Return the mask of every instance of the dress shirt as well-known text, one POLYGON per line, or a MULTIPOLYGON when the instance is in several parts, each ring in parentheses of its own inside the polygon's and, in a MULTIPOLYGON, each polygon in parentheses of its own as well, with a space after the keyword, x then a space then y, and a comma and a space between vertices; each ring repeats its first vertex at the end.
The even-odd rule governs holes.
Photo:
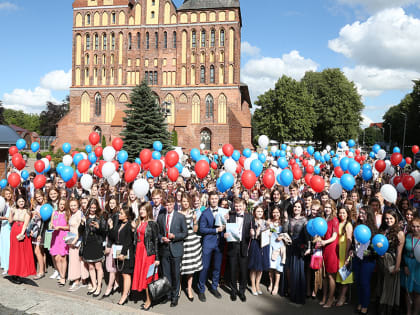
POLYGON ((213 217, 217 217, 216 216, 218 212, 219 207, 218 209, 218 207, 214 208, 211 208, 210 206, 211 212, 212 210, 213 217))
POLYGON ((167 222, 167 227, 168 227, 166 232, 167 236, 170 232, 171 223, 173 218, 173 214, 174 214, 172 211, 171 213, 167 213, 165 220, 165 225, 167 222), (168 218, 169 216, 169 220, 168 222, 168 218))
POLYGON ((240 242, 242 239, 242 232, 244 221, 244 214, 243 212, 241 213, 237 213, 236 216, 236 224, 238 225, 239 237, 240 242))

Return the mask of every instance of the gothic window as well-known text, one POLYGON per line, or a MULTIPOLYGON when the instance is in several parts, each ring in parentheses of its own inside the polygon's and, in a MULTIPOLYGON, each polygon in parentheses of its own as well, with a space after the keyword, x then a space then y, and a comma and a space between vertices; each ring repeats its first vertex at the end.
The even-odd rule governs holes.
POLYGON ((128 35, 128 49, 131 50, 132 48, 132 35, 130 32, 128 35))
POLYGON ((149 49, 149 34, 150 33, 146 32, 146 49, 149 49))
POLYGON ((101 97, 99 93, 98 92, 95 96, 95 115, 97 116, 101 116, 101 97))
POLYGON ((90 50, 91 43, 90 36, 89 34, 86 34, 86 50, 90 50))
POLYGON ((211 47, 214 47, 215 45, 215 31, 213 28, 211 31, 211 47))
POLYGON ((206 47, 206 32, 207 31, 203 30, 201 32, 201 47, 206 47))
POLYGON ((107 50, 107 35, 105 34, 103 34, 103 50, 107 50))
POLYGON ((225 46, 225 31, 222 29, 220 32, 220 46, 223 47, 225 46))
POLYGON ((115 35, 113 32, 111 35, 111 50, 115 50, 115 35))
POLYGON ((210 83, 215 83, 215 73, 214 69, 215 70, 213 65, 211 65, 210 68, 210 83))
POLYGON ((191 38, 192 43, 190 44, 192 44, 192 48, 195 48, 196 46, 196 32, 194 29, 192 32, 192 40, 191 38))
POLYGON ((206 118, 213 118, 214 108, 214 101, 213 97, 209 94, 206 98, 206 118))
POLYGON ((167 43, 168 45, 167 40, 167 33, 165 30, 164 35, 164 47, 166 50, 167 47, 167 43))
POLYGON ((91 18, 90 14, 87 14, 86 17, 86 24, 89 25, 91 24, 91 18))
POLYGON ((153 84, 156 85, 158 84, 158 72, 156 71, 155 70, 153 80, 153 84))
POLYGON ((112 24, 116 24, 116 14, 114 11, 111 16, 112 16, 112 24))
POLYGON ((158 49, 158 32, 155 32, 155 48, 158 49))
POLYGON ((99 38, 98 34, 93 35, 95 36, 95 50, 98 50, 99 48, 99 38))
POLYGON ((205 67, 203 66, 201 66, 200 71, 200 83, 205 83, 205 67))
POLYGON ((173 35, 173 48, 176 48, 177 36, 176 32, 174 30, 173 35))
POLYGON ((137 49, 140 49, 141 41, 140 32, 138 32, 137 35, 137 49))
POLYGON ((203 144, 204 144, 204 150, 211 150, 211 134, 210 130, 206 129, 205 129, 201 131, 200 136, 200 143, 203 144))

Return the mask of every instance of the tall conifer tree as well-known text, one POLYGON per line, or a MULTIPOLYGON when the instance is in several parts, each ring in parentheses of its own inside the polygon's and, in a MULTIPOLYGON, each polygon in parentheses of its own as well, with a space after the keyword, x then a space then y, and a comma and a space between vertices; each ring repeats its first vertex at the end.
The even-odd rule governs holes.
POLYGON ((3 116, 4 109, 2 103, 2 101, 0 101, 0 125, 4 125, 5 123, 4 114, 3 116))

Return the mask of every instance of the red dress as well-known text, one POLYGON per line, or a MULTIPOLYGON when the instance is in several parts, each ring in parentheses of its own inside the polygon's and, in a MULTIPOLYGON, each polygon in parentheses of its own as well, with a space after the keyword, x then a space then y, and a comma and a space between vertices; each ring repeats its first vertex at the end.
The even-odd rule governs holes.
POLYGON ((12 226, 10 237, 10 248, 9 265, 8 274, 14 276, 25 277, 36 274, 36 270, 35 266, 33 253, 31 239, 27 237, 25 232, 25 237, 23 241, 17 240, 17 235, 21 234, 22 228, 24 223, 19 221, 15 221, 12 226))
POLYGON ((132 290, 142 291, 148 287, 146 286, 153 281, 158 279, 158 273, 146 279, 148 271, 150 267, 155 261, 155 255, 147 256, 147 252, 144 243, 144 238, 146 229, 148 222, 140 224, 137 230, 137 243, 135 261, 134 271, 132 283, 132 290))
POLYGON ((335 241, 325 246, 323 253, 323 257, 324 261, 325 269, 327 273, 334 273, 338 272, 339 266, 339 260, 337 252, 338 243, 339 237, 338 238, 339 226, 339 222, 336 217, 327 222, 328 228, 323 240, 327 240, 333 236, 331 235, 335 232, 337 233, 337 237, 335 241))

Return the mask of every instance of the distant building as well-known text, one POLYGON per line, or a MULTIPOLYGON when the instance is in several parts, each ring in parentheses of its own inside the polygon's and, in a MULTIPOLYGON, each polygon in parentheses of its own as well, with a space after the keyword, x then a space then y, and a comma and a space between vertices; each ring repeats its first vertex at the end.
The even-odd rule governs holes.
POLYGON ((9 154, 8 151, 9 147, 15 144, 17 140, 21 138, 10 126, 2 125, 0 125, 0 179, 6 178, 6 170, 9 158, 9 154))
POLYGON ((381 129, 383 129, 383 123, 370 123, 369 127, 373 127, 381 129))
POLYGON ((38 133, 30 131, 21 127, 11 124, 8 126, 13 129, 19 136, 25 140, 27 144, 27 148, 31 148, 30 147, 33 142, 38 142, 40 141, 40 137, 38 134, 38 133))
POLYGON ((156 95, 159 104, 167 104, 171 114, 167 117, 169 131, 177 133, 179 146, 189 149, 204 143, 206 150, 215 151, 227 142, 239 149, 251 146, 251 102, 247 85, 240 82, 241 27, 242 21, 239 0, 187 0, 178 8, 169 0, 75 0, 73 4, 73 40, 72 85, 70 91, 70 111, 57 125, 57 146, 69 141, 75 147, 82 147, 88 143, 89 132, 96 131, 105 136, 108 143, 122 132, 124 112, 132 88, 145 79, 156 95))

